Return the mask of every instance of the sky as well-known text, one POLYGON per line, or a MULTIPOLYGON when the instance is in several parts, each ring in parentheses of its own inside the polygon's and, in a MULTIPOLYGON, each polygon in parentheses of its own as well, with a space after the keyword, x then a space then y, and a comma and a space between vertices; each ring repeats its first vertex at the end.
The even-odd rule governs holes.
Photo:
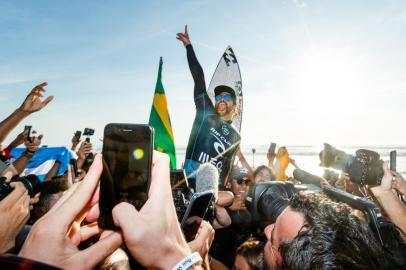
POLYGON ((336 145, 406 145, 406 2, 402 0, 336 0, 281 0, 129 1, 9 1, 1 0, 0 5, 0 100, 2 109, 0 115, 3 119, 16 109, 35 85, 44 81, 48 81, 47 94, 56 97, 44 110, 25 119, 7 139, 9 141, 28 124, 44 136, 43 143, 49 145, 69 145, 74 131, 89 127, 97 130, 91 141, 97 146, 103 136, 103 128, 108 123, 148 123, 160 56, 164 57, 163 78, 176 144, 178 148, 186 146, 194 118, 193 83, 187 64, 185 48, 174 36, 188 24, 190 37, 208 84, 222 53, 228 45, 232 46, 240 64, 244 99, 242 131, 242 146, 267 145, 272 141, 288 145, 321 145, 326 142, 336 145))

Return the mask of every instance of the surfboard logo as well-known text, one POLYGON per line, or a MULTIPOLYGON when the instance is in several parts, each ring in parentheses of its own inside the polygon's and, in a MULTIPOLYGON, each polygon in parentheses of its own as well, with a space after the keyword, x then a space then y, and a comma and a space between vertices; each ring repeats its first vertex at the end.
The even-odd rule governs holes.
POLYGON ((223 57, 224 60, 227 66, 230 66, 230 62, 235 63, 237 63, 237 60, 235 55, 231 48, 230 48, 224 52, 223 57))

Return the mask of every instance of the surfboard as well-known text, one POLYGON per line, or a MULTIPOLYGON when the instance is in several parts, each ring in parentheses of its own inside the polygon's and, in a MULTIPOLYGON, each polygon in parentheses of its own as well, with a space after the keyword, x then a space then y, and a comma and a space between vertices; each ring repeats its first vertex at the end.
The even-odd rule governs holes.
POLYGON ((228 46, 222 56, 217 66, 210 83, 207 92, 214 106, 215 104, 214 89, 219 85, 225 85, 233 88, 236 94, 236 112, 233 119, 233 124, 235 128, 239 131, 241 131, 242 116, 243 108, 243 102, 242 83, 240 70, 238 62, 233 50, 230 45, 228 46))

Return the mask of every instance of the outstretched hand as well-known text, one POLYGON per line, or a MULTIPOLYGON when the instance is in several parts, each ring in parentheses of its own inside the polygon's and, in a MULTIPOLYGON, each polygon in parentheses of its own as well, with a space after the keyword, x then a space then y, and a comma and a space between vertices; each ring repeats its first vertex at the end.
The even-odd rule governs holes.
POLYGON ((49 83, 45 82, 34 87, 21 105, 19 109, 24 112, 31 113, 38 111, 45 107, 48 103, 52 101, 54 97, 52 96, 48 96, 45 100, 41 100, 45 91, 44 87, 48 85, 48 84, 49 83))
POLYGON ((184 45, 185 46, 189 45, 190 44, 191 44, 188 32, 188 28, 186 24, 185 26, 185 30, 184 33, 177 33, 176 38, 181 41, 184 45))
POLYGON ((78 245, 80 242, 100 233, 101 231, 95 222, 99 214, 97 205, 99 198, 98 188, 99 178, 102 172, 102 164, 101 155, 96 155, 94 161, 87 174, 84 180, 71 187, 58 201, 51 210, 34 224, 21 250, 19 255, 66 269, 91 269, 117 249, 122 243, 122 239, 120 233, 116 232, 111 232, 91 246, 83 250, 79 250, 78 245), (84 226, 80 226, 81 222, 85 218, 90 224, 84 226))
POLYGON ((139 212, 132 204, 123 202, 114 207, 113 212, 113 218, 116 225, 121 228, 125 244, 132 255, 139 263, 148 268, 161 269, 170 269, 178 263, 182 259, 192 253, 183 235, 177 218, 170 185, 169 156, 154 150, 151 180, 148 199, 139 212))

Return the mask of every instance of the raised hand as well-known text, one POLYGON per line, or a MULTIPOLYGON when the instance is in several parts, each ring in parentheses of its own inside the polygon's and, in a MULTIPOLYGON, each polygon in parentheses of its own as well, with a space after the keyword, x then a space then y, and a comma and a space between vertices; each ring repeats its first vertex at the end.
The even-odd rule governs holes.
POLYGON ((44 87, 48 85, 48 84, 49 83, 45 82, 34 87, 21 105, 19 109, 21 111, 28 113, 32 113, 40 110, 46 106, 47 104, 53 100, 53 96, 49 96, 43 100, 42 101, 43 94, 45 91, 44 87))
POLYGON ((189 45, 190 44, 191 44, 188 32, 188 28, 186 24, 185 27, 184 33, 177 33, 176 38, 181 41, 184 45, 185 46, 189 45))
POLYGON ((26 137, 26 139, 24 143, 27 148, 28 151, 32 153, 36 152, 39 148, 41 144, 41 141, 43 137, 43 135, 39 135, 39 136, 36 137, 36 136, 30 138, 26 137))
POLYGON ((97 155, 84 180, 71 187, 58 201, 51 210, 34 224, 21 250, 19 255, 66 269, 92 269, 99 263, 117 249, 122 243, 122 239, 120 234, 116 232, 112 232, 86 249, 80 250, 77 246, 80 242, 98 234, 100 230, 95 222, 98 217, 98 208, 97 204, 99 199, 98 190, 99 178, 102 172, 102 165, 101 156, 97 155), (80 226, 81 221, 85 218, 90 224, 84 226, 80 226))
POLYGON ((0 203, 0 252, 3 253, 14 247, 17 234, 20 232, 28 220, 30 215, 30 198, 27 190, 21 182, 12 182, 10 185, 15 189, 3 199, 0 203))
POLYGON ((394 179, 392 183, 392 188, 396 189, 397 190, 404 195, 406 195, 406 182, 402 175, 397 172, 392 172, 394 175, 394 179))

